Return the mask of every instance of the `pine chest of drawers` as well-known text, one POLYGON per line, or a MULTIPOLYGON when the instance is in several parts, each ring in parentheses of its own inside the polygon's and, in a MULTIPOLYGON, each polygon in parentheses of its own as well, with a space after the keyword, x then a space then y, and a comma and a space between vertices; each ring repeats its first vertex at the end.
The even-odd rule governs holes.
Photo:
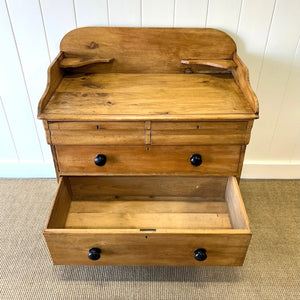
POLYGON ((238 185, 246 146, 249 141, 253 120, 258 118, 258 103, 249 83, 247 69, 236 54, 236 46, 233 40, 223 32, 211 29, 139 28, 109 28, 91 27, 77 29, 67 34, 63 39, 60 46, 61 51, 49 69, 47 88, 39 103, 38 117, 43 120, 47 139, 51 147, 59 185, 44 234, 54 264, 81 265, 179 265, 203 266, 212 265, 242 265, 251 239, 251 231, 238 185))

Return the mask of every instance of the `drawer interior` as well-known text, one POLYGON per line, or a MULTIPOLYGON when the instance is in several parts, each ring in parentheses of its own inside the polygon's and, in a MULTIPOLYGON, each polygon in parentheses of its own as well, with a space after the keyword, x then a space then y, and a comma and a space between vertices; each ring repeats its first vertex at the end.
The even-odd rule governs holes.
POLYGON ((250 230, 246 213, 235 177, 207 177, 155 176, 97 176, 93 177, 79 176, 69 176, 61 178, 49 218, 47 229, 102 229, 131 230, 135 232, 168 230, 231 229, 243 229, 250 230))

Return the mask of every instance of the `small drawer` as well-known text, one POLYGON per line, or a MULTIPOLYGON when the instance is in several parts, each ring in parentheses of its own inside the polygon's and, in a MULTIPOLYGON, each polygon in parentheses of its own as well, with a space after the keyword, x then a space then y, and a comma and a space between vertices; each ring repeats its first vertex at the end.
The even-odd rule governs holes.
POLYGON ((246 144, 250 140, 246 137, 251 133, 247 130, 248 122, 243 121, 230 122, 213 121, 209 122, 151 122, 151 145, 194 145, 217 144, 246 144))
POLYGON ((49 128, 51 135, 51 143, 57 145, 140 145, 145 144, 145 122, 54 122, 49 124, 49 128))
POLYGON ((203 177, 151 176, 133 177, 127 176, 105 177, 61 177, 57 191, 44 235, 54 264, 69 265, 144 265, 205 266, 212 265, 233 266, 242 265, 244 260, 251 237, 251 232, 247 216, 235 177, 203 177))
POLYGON ((227 175, 238 175, 238 166, 241 149, 241 145, 203 146, 129 146, 103 146, 99 147, 93 146, 67 146, 57 145, 56 150, 59 167, 61 174, 134 174, 159 174, 163 173, 176 174, 227 175))

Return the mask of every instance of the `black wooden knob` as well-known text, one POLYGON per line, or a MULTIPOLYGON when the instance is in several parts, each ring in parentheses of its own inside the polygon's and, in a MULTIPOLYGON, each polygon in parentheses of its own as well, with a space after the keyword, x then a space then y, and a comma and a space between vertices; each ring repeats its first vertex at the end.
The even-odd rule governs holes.
POLYGON ((190 161, 193 166, 198 166, 202 164, 202 158, 200 154, 193 154, 192 156, 191 154, 190 161))
POLYGON ((102 249, 96 248, 93 248, 89 249, 89 251, 88 258, 92 260, 96 260, 100 259, 101 255, 100 256, 101 250, 102 249))
POLYGON ((94 160, 95 164, 98 166, 104 166, 106 162, 106 156, 103 154, 97 154, 97 155, 94 160))
POLYGON ((202 248, 197 248, 199 249, 194 250, 194 258, 199 261, 203 261, 207 259, 206 249, 202 248))

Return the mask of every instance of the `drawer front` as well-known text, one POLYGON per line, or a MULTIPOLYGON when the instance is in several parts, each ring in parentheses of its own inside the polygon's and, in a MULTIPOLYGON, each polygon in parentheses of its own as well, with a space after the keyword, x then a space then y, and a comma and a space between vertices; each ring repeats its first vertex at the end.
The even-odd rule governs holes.
POLYGON ((59 167, 61 174, 70 174, 74 173, 79 174, 99 173, 110 174, 141 174, 145 173, 158 174, 164 173, 183 174, 223 175, 237 175, 241 146, 237 145, 211 146, 135 146, 137 147, 107 146, 100 147, 92 146, 61 146, 59 144, 56 148, 59 167), (99 166, 95 164, 95 158, 99 155, 107 160, 103 166, 99 166), (196 167, 197 162, 202 164, 196 167))
POLYGON ((51 143, 57 145, 140 145, 145 144, 145 122, 55 122, 49 124, 49 129, 51 133, 51 143))
POLYGON ((134 234, 107 234, 89 233, 87 229, 85 233, 57 232, 44 232, 46 241, 52 257, 53 263, 59 265, 158 265, 165 266, 169 265, 184 266, 235 266, 242 265, 247 251, 251 236, 250 234, 165 234, 147 232, 134 234), (101 250, 100 259, 91 261, 88 257, 90 248, 97 248, 101 250), (199 248, 205 249, 207 257, 204 261, 199 261, 195 259, 194 251, 199 248))
POLYGON ((248 122, 151 122, 151 145, 185 145, 218 144, 244 144, 248 143, 247 135, 250 135, 250 130, 247 130, 248 126, 248 122))
POLYGON ((218 122, 214 121, 208 122, 149 122, 55 122, 49 123, 49 128, 46 128, 46 132, 50 131, 47 138, 48 143, 58 145, 141 145, 145 144, 160 145, 190 145, 245 144, 249 143, 250 134, 253 122, 240 121, 230 122, 218 122))

